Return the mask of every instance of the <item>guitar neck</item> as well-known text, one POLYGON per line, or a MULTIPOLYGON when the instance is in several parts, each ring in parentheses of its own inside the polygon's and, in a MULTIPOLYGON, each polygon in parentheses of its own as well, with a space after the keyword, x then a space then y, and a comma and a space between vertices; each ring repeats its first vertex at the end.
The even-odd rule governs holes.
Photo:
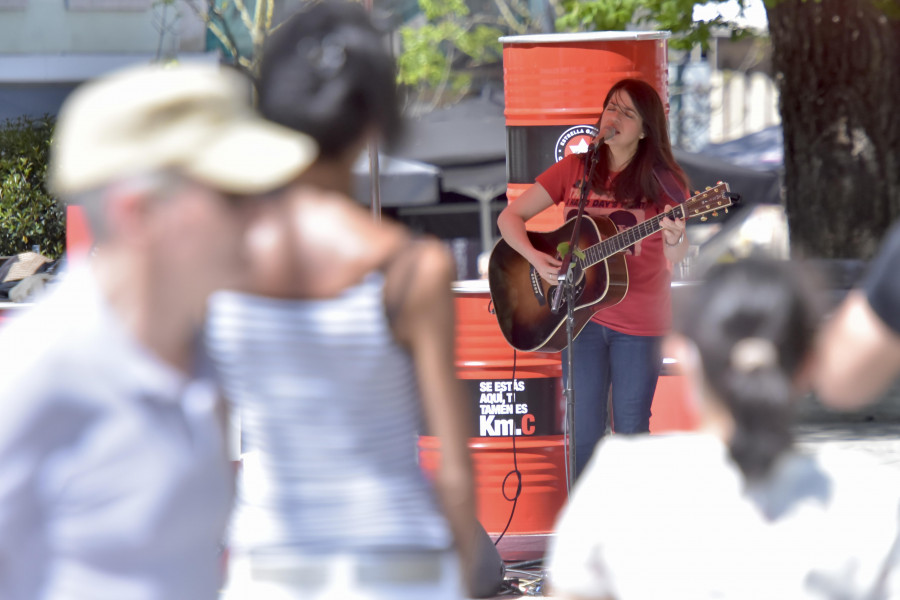
POLYGON ((623 250, 627 249, 643 239, 661 230, 661 220, 667 216, 674 218, 685 218, 684 205, 680 204, 667 213, 661 213, 637 225, 608 238, 586 249, 584 262, 586 267, 592 266, 623 250))

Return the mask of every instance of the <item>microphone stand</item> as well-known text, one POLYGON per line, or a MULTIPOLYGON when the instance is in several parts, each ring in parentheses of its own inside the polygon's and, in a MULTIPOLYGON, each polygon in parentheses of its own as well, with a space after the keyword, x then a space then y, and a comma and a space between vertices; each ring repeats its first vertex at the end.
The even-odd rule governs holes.
POLYGON ((575 464, 575 437, 574 416, 575 400, 573 382, 574 378, 573 351, 572 345, 574 337, 575 272, 576 260, 575 249, 580 236, 580 230, 587 198, 598 157, 600 142, 588 154, 585 161, 579 204, 570 241, 557 276, 558 285, 551 299, 551 311, 558 314, 563 297, 565 297, 567 315, 566 322, 568 356, 567 357, 567 374, 565 390, 566 408, 567 458, 566 471, 567 493, 571 493, 574 478, 575 464))

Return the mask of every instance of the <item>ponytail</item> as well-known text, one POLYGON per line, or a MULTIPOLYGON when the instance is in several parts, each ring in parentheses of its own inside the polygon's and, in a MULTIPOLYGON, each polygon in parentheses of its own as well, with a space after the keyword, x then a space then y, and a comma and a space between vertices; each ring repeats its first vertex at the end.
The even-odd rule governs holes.
POLYGON ((734 430, 729 445, 731 457, 749 480, 767 476, 775 461, 792 446, 791 422, 796 378, 808 355, 819 320, 818 300, 804 273, 788 262, 762 259, 746 259, 736 263, 714 267, 681 318, 678 329, 697 346, 707 384, 734 419, 734 430))
POLYGON ((729 445, 730 456, 748 479, 760 478, 766 475, 779 456, 791 448, 793 441, 791 429, 792 405, 791 382, 786 374, 776 367, 767 367, 748 374, 738 373, 725 376, 731 380, 724 384, 728 388, 722 396, 734 419, 735 427, 729 445))

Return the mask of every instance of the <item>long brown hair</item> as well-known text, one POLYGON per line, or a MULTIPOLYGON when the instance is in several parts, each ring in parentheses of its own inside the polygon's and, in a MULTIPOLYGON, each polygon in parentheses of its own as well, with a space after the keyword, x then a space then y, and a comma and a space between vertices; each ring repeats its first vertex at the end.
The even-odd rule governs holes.
POLYGON ((639 206, 648 201, 661 210, 665 203, 658 177, 666 177, 665 171, 685 188, 689 187, 688 178, 673 157, 664 108, 660 96, 649 83, 636 79, 623 79, 612 86, 603 103, 604 111, 618 91, 627 92, 642 119, 644 138, 639 141, 636 153, 625 169, 617 176, 611 187, 607 189, 610 155, 607 147, 599 154, 592 182, 592 189, 598 193, 611 192, 617 200, 627 207, 639 206))

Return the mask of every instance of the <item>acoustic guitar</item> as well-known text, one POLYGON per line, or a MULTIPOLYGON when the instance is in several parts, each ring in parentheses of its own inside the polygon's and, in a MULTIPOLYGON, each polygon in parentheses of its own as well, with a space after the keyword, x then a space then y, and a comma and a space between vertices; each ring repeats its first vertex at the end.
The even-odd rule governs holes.
MULTIPOLYGON (((666 216, 688 219, 727 209, 732 203, 728 183, 720 183, 690 198, 667 213, 662 213, 621 232, 609 218, 601 216, 591 217, 584 215, 577 244, 573 269, 574 293, 574 336, 578 335, 595 312, 616 304, 624 298, 628 288, 628 275, 624 251, 641 240, 661 230, 661 221, 666 216)), ((495 245, 489 259, 488 274, 491 298, 500 329, 508 343, 517 350, 528 351, 559 352, 566 347, 568 337, 564 326, 567 315, 567 304, 564 297, 555 313, 550 307, 558 286, 546 282, 528 261, 501 238, 495 245)), ((561 258, 559 250, 570 242, 576 218, 572 217, 558 229, 547 232, 528 232, 529 239, 537 250, 561 258)))

